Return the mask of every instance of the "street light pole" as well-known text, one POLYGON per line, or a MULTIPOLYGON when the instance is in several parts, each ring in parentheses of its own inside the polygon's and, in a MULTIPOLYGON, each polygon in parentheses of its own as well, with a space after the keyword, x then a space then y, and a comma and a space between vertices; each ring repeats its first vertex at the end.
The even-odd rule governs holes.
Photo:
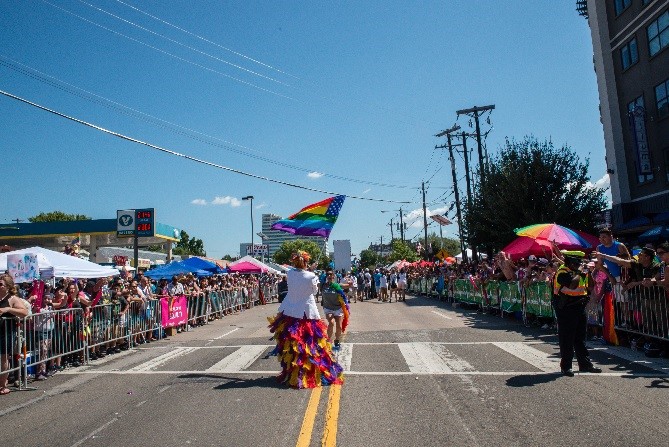
POLYGON ((242 198, 243 201, 249 200, 250 202, 251 214, 251 254, 253 257, 254 251, 254 234, 253 213, 253 202, 254 196, 250 195, 242 198))

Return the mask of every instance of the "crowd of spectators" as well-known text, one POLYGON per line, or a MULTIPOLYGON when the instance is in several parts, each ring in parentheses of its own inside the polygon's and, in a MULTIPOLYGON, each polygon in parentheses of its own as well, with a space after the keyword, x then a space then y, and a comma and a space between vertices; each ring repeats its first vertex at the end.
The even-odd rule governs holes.
MULTIPOLYGON (((612 292, 615 310, 615 327, 643 337, 637 339, 633 334, 629 339, 650 348, 660 340, 669 340, 669 318, 667 302, 669 298, 669 243, 649 244, 629 250, 623 243, 616 241, 610 230, 605 228, 599 232, 599 245, 588 251, 580 270, 591 276, 590 286, 591 298, 587 308, 590 326, 594 338, 599 338, 599 327, 602 321, 602 299, 607 292, 612 292)), ((406 267, 409 284, 425 277, 441 299, 452 300, 449 284, 458 279, 467 279, 480 286, 484 286, 489 281, 513 281, 524 287, 536 282, 544 282, 552 286, 554 275, 562 262, 561 253, 556 247, 543 257, 532 255, 514 260, 506 253, 500 252, 490 259, 450 264, 422 262, 406 267)), ((669 345, 666 350, 669 355, 669 345)))
MULTIPOLYGON (((62 278, 44 282, 39 300, 34 283, 25 283, 17 286, 17 295, 29 310, 25 337, 27 351, 33 353, 32 363, 36 363, 31 379, 39 381, 45 380, 63 369, 80 367, 86 360, 97 360, 164 337, 165 333, 158 318, 160 298, 167 299, 170 311, 175 297, 184 294, 189 304, 189 310, 195 309, 190 303, 204 303, 206 310, 177 328, 176 333, 189 330, 230 313, 241 311, 250 306, 249 296, 259 296, 262 303, 268 303, 278 298, 277 287, 282 275, 276 274, 227 274, 199 277, 191 273, 174 276, 170 279, 155 280, 148 277, 139 269, 136 274, 121 267, 119 276, 91 279, 62 278), (207 298, 211 292, 217 292, 222 296, 227 292, 232 292, 241 297, 233 308, 225 308, 218 312, 213 311, 211 303, 207 298), (88 352, 84 351, 84 346, 88 346, 88 352)), ((77 255, 70 249, 70 254, 77 255)))

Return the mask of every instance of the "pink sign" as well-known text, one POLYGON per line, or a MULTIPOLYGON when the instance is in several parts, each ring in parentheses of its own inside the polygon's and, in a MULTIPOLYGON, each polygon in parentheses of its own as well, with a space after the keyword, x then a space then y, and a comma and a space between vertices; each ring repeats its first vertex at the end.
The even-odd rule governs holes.
POLYGON ((161 298, 160 302, 162 314, 162 318, 161 323, 163 328, 175 327, 188 322, 188 303, 185 295, 178 295, 172 298, 171 309, 170 308, 168 298, 161 298))
POLYGON ((36 296, 36 298, 32 305, 32 309, 33 313, 39 313, 42 307, 45 284, 43 281, 35 280, 33 283, 29 296, 36 296))

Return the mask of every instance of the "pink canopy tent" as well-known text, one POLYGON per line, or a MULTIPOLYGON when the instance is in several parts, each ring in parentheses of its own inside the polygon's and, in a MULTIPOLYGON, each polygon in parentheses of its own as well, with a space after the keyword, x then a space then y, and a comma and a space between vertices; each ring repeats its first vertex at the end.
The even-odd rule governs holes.
POLYGON ((260 273, 268 271, 268 269, 247 261, 244 261, 228 267, 228 271, 234 273, 260 273))

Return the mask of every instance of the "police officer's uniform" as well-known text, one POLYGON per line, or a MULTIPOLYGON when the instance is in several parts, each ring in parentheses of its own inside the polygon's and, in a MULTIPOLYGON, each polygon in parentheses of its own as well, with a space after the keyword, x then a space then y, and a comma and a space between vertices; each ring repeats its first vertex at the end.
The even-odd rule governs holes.
POLYGON ((574 354, 576 355, 580 371, 587 372, 600 373, 601 369, 594 367, 591 361, 585 344, 587 325, 587 318, 585 309, 589 299, 588 283, 589 277, 588 273, 579 272, 578 268, 585 254, 580 251, 562 251, 565 261, 558 269, 555 275, 553 283, 553 296, 552 303, 557 317, 559 342, 561 357, 560 367, 563 374, 570 377, 574 375, 572 365, 574 354))

